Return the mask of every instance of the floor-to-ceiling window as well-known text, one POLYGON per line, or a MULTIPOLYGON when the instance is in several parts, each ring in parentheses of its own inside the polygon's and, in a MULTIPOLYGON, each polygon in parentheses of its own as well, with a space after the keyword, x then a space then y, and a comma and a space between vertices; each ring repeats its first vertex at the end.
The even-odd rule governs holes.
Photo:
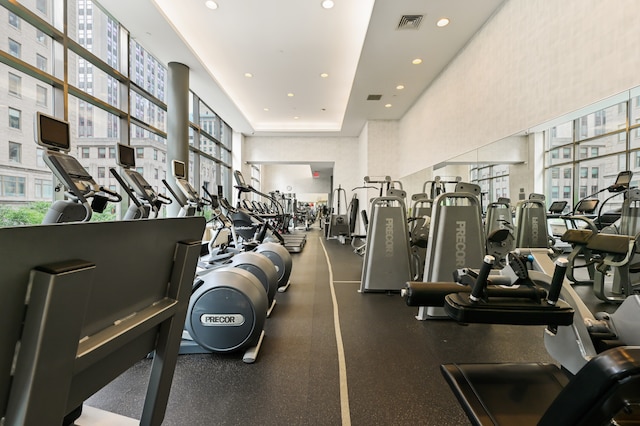
MULTIPOLYGON (((638 158, 640 143, 639 110, 640 94, 630 90, 627 100, 614 100, 610 105, 603 106, 599 105, 596 109, 585 113, 576 118, 554 126, 545 131, 545 192, 549 202, 566 200, 570 209, 580 200, 588 197, 599 199, 601 203, 612 195, 605 190, 609 185, 613 184, 619 172, 629 170, 636 172, 640 171, 640 163, 633 162, 638 158)), ((621 205, 623 197, 616 197, 607 202, 607 209, 615 209, 621 205)), ((632 184, 637 186, 637 175, 632 184)))
MULTIPOLYGON (((0 0, 0 110, 2 135, 0 139, 0 226, 38 223, 52 200, 62 194, 43 160, 43 151, 34 142, 34 117, 38 110, 70 122, 72 154, 78 159, 100 185, 119 190, 109 168, 116 167, 117 143, 129 144, 135 147, 137 169, 159 193, 166 192, 161 180, 167 177, 166 133, 167 111, 166 99, 167 69, 154 55, 130 37, 128 31, 96 2, 89 0, 0 0)), ((191 147, 190 176, 196 188, 205 185, 210 189, 219 184, 230 187, 231 128, 196 96, 190 97, 201 106, 202 115, 192 119, 191 128, 197 134, 191 147)), ((96 215, 96 221, 118 217, 120 206, 110 206, 103 215, 96 215)))

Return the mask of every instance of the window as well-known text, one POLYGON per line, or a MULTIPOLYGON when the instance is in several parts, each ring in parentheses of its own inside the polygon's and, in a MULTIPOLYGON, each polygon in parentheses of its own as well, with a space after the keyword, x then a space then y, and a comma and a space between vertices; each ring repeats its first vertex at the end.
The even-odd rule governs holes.
POLYGON ((157 161, 158 159, 158 151, 159 150, 155 149, 153 151, 153 160, 157 161))
POLYGON ((563 176, 568 179, 571 178, 572 172, 571 174, 572 169, 570 168, 565 168, 563 171, 563 176))
POLYGON ((587 186, 585 185, 581 185, 579 188, 579 196, 581 199, 587 197, 587 186))
POLYGON ((570 159, 571 157, 571 149, 570 147, 566 147, 564 148, 563 149, 563 154, 562 158, 565 159, 570 159))
POLYGON ((591 172, 591 177, 595 179, 597 179, 599 176, 599 168, 597 167, 592 167, 591 172))
POLYGON ((46 36, 44 32, 40 30, 36 30, 36 38, 37 42, 41 43, 46 45, 46 40, 47 40, 46 36))
POLYGON ((39 54, 36 54, 36 67, 41 70, 46 72, 47 70, 47 62, 48 64, 47 58, 39 54))
POLYGON ((52 181, 36 178, 34 180, 35 198, 51 199, 53 195, 53 188, 52 181))
POLYGON ((10 107, 9 110, 9 127, 12 128, 17 129, 21 129, 21 111, 10 107))
POLYGON ((116 158, 116 148, 112 146, 113 147, 109 147, 109 158, 116 158))
POLYGON ((143 167, 136 167, 136 171, 141 175, 143 175, 144 170, 143 167))
POLYGON ((36 6, 37 10, 45 14, 47 14, 47 0, 36 0, 36 6))
POLYGON ((104 167, 98 167, 98 178, 104 179, 106 176, 106 168, 104 167))
POLYGON ((46 87, 41 86, 37 84, 36 87, 36 101, 37 105, 43 106, 47 106, 48 102, 48 91, 46 87))
POLYGON ((551 189, 551 198, 555 200, 557 200, 559 197, 559 187, 557 186, 552 186, 551 189))
POLYGON ((159 176, 159 173, 157 168, 155 168, 154 171, 154 179, 156 179, 157 180, 159 176))
POLYGON ((580 167, 580 178, 583 179, 588 177, 588 167, 580 167))
POLYGON ((106 148, 104 147, 98 147, 98 158, 106 158, 106 148))
POLYGON ((598 156, 599 154, 599 147, 591 147, 591 156, 594 157, 598 156))
POLYGON ((556 167, 555 167, 551 169, 552 179, 558 179, 560 174, 560 169, 556 167))
POLYGON ((90 158, 90 148, 88 147, 82 147, 82 151, 81 155, 83 159, 87 159, 90 158))
POLYGON ((13 28, 19 29, 20 27, 20 19, 17 15, 12 12, 9 12, 8 21, 10 26, 15 27, 13 28))
POLYGON ((37 166, 42 168, 46 167, 46 165, 44 161, 44 150, 41 148, 37 148, 36 157, 36 162, 37 166))
POLYGON ((142 147, 137 147, 136 150, 136 158, 140 158, 140 159, 144 158, 144 148, 142 147))
POLYGON ((580 147, 579 150, 579 159, 584 159, 588 157, 588 151, 586 147, 580 147))
POLYGON ((569 199, 571 196, 571 187, 569 186, 564 186, 563 189, 563 198, 565 199, 569 199))
POLYGON ((16 96, 20 97, 21 95, 21 77, 10 72, 9 72, 8 76, 9 84, 9 93, 16 96))
POLYGON ((22 162, 21 151, 21 144, 14 142, 9 142, 9 161, 12 162, 16 163, 20 163, 22 162))
POLYGON ((559 153, 558 149, 554 149, 550 151, 551 158, 554 159, 558 159, 559 157, 559 153))
POLYGON ((12 39, 9 39, 9 53, 15 57, 20 58, 21 56, 21 44, 12 39))
POLYGON ((598 192, 598 186, 596 185, 592 185, 591 188, 591 194, 594 194, 598 192))
POLYGON ((0 195, 7 197, 25 197, 25 178, 23 177, 10 176, 0 175, 0 195))

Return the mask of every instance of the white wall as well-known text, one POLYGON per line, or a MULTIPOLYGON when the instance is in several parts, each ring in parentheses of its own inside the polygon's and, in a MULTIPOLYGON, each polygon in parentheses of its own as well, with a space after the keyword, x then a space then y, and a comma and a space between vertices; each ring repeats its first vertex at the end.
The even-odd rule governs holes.
MULTIPOLYGON (((261 168, 261 187, 263 192, 268 192, 278 190, 284 193, 309 194, 321 193, 328 194, 331 190, 331 183, 329 175, 313 178, 311 169, 309 165, 304 165, 264 164, 261 168)), ((302 200, 299 195, 298 199, 302 200)))
POLYGON ((509 0, 483 28, 420 98, 400 122, 399 133, 402 149, 397 173, 404 176, 491 142, 506 137, 640 84, 640 58, 637 54, 637 43, 640 38, 640 25, 636 23, 640 10, 640 2, 636 0, 576 0, 553 1, 509 0))

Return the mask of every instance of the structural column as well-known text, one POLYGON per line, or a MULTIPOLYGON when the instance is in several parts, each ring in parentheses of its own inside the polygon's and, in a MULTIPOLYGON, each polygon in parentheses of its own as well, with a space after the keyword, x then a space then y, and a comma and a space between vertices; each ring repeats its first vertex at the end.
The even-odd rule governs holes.
MULTIPOLYGON (((188 103, 189 99, 189 69, 186 65, 171 61, 168 65, 167 115, 167 181, 175 187, 175 181, 172 175, 171 164, 172 160, 176 160, 184 162, 186 171, 188 178, 189 168, 189 107, 188 103)), ((167 210, 168 216, 173 217, 178 215, 180 207, 177 203, 173 203, 167 206, 167 210)))

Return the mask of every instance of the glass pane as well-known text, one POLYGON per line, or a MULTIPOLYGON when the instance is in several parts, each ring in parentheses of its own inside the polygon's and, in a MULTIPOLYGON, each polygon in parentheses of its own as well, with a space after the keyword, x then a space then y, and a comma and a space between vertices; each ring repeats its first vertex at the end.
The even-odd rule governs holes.
POLYGON ((225 147, 227 147, 230 151, 232 148, 232 130, 230 126, 224 122, 221 122, 221 141, 225 147))
MULTIPOLYGON (((51 38, 40 31, 26 21, 16 16, 18 15, 13 15, 19 22, 19 30, 7 24, 2 25, 3 31, 3 36, 0 45, 0 49, 32 65, 45 72, 52 73, 54 63, 52 50, 53 42, 51 38)), ((8 23, 9 12, 4 8, 0 6, 0 21, 8 23)))
MULTIPOLYGON (((54 13, 51 0, 17 0, 17 2, 21 4, 33 12, 41 18, 49 23, 53 23, 53 19, 54 13)), ((62 30, 61 25, 58 29, 62 30)), ((63 20, 59 19, 57 20, 61 22, 63 20)), ((22 23, 24 24, 24 20, 22 23)))
POLYGON ((195 187, 197 184, 194 179, 194 175, 195 175, 194 171, 195 165, 195 155, 193 151, 189 151, 189 165, 188 169, 189 169, 188 179, 191 184, 195 187))
POLYGON ((101 59, 114 69, 119 70, 119 66, 120 26, 118 22, 108 15, 103 12, 98 6, 90 0, 68 0, 68 36, 93 54, 101 59))
MULTIPOLYGON (((607 187, 615 182, 616 177, 621 170, 618 163, 618 156, 614 155, 613 156, 601 157, 579 162, 577 166, 579 192, 578 197, 579 199, 591 196, 596 192, 607 187)), ((620 207, 623 200, 623 197, 617 197, 607 203, 607 210, 614 209, 620 207), (615 200, 619 198, 619 201, 615 200)), ((606 191, 593 197, 600 199, 601 203, 612 194, 606 191)))
POLYGON ((200 186, 206 187, 209 192, 213 194, 217 194, 217 182, 216 175, 215 162, 205 157, 200 156, 200 186))
POLYGON ((134 124, 131 124, 131 129, 130 136, 132 141, 135 139, 140 139, 140 138, 152 140, 161 146, 164 153, 166 153, 166 139, 163 137, 154 133, 148 131, 134 124))
POLYGON ((564 146, 560 147, 554 148, 547 152, 546 154, 545 165, 549 166, 573 161, 573 146, 564 146))
POLYGON ((136 85, 142 88, 149 93, 162 102, 166 102, 167 72, 166 67, 134 40, 131 40, 130 53, 130 78, 136 85))
POLYGON ((149 125, 166 132, 166 111, 139 94, 131 90, 130 92, 131 112, 131 116, 136 118, 149 125))
POLYGON ((562 167, 552 167, 545 170, 545 186, 546 196, 549 200, 549 203, 556 201, 567 201, 569 205, 572 205, 572 199, 571 188, 573 184, 573 180, 571 178, 572 172, 571 165, 566 165, 562 167))
POLYGON ((582 117, 576 120, 576 140, 582 140, 594 137, 625 128, 627 119, 626 102, 625 102, 600 110, 582 117))
POLYGON ((218 144, 213 140, 209 138, 204 135, 201 135, 200 140, 200 150, 205 153, 215 158, 220 158, 220 148, 218 144))
POLYGON ((69 59, 69 83, 82 91, 95 97, 115 107, 120 108, 120 83, 115 79, 108 75, 88 61, 69 51, 68 57, 69 59))
POLYGON ((231 153, 225 149, 221 149, 221 156, 219 157, 221 161, 227 165, 231 165, 231 153))
POLYGON ((624 151, 626 148, 626 133, 621 133, 590 140, 586 142, 583 142, 578 145, 578 160, 582 160, 624 151))
POLYGON ((200 112, 200 118, 199 122, 201 129, 208 133, 210 135, 219 140, 220 140, 220 127, 219 125, 220 121, 216 114, 208 107, 201 101, 199 104, 200 112))
POLYGON ((52 115, 51 102, 53 87, 4 64, 0 65, 0 88, 5 104, 4 117, 0 122, 4 143, 0 145, 5 147, 0 154, 0 226, 10 226, 40 223, 53 196, 53 180, 52 175, 42 158, 43 150, 38 147, 34 140, 34 117, 37 110, 52 115), (34 202, 45 202, 38 209, 37 215, 30 212, 35 208, 34 202), (25 215, 18 210, 28 210, 31 214, 25 215), (5 207, 12 210, 4 210, 5 207))
POLYGON ((552 128, 544 134, 547 134, 546 141, 546 148, 549 149, 549 148, 564 145, 573 142, 573 131, 572 122, 568 122, 552 128))

